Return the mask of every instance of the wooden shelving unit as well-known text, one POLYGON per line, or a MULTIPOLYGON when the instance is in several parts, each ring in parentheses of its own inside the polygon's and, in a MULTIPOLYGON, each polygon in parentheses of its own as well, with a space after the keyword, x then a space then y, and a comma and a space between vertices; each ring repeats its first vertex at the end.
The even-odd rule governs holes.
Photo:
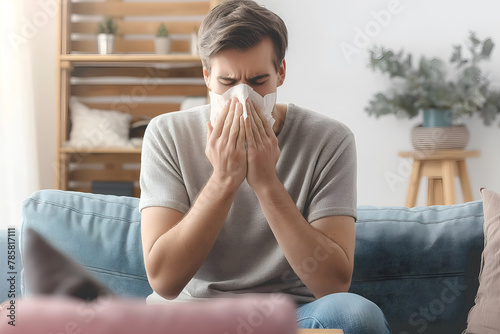
POLYGON ((141 148, 73 148, 63 147, 59 150, 63 153, 68 154, 75 154, 79 153, 84 154, 136 154, 141 153, 141 148))
POLYGON ((68 54, 60 56, 60 61, 66 61, 74 63, 115 63, 119 62, 132 63, 199 63, 200 59, 199 56, 180 54, 156 55, 158 54, 117 54, 105 55, 83 54, 68 54))
POLYGON ((207 96, 207 90, 203 81, 200 57, 190 53, 190 34, 198 29, 204 16, 223 0, 146 2, 125 2, 121 0, 107 0, 100 2, 85 0, 61 0, 58 29, 60 38, 57 51, 56 152, 55 174, 57 189, 89 192, 93 181, 134 182, 134 196, 139 196, 140 147, 128 148, 75 148, 67 146, 72 124, 69 102, 72 96, 89 107, 104 110, 115 110, 130 114, 133 121, 151 118, 163 113, 179 110, 182 99, 194 96, 207 96), (115 52, 108 55, 98 55, 95 37, 98 23, 106 17, 111 17, 118 23, 118 31, 115 37, 115 52), (165 24, 172 39, 172 53, 164 55, 154 54, 154 37, 160 22, 165 24))

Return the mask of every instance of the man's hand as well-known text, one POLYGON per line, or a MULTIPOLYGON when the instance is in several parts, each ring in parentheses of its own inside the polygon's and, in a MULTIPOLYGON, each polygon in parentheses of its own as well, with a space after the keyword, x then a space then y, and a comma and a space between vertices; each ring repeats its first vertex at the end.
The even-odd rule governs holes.
POLYGON ((205 152, 214 169, 212 175, 186 214, 170 208, 155 206, 144 208, 141 214, 141 232, 143 243, 144 260, 148 278, 153 289, 163 297, 170 299, 176 298, 205 262, 223 226, 233 202, 237 190, 246 177, 247 171, 247 162, 245 144, 245 130, 241 103, 234 101, 228 102, 215 122, 214 126, 208 121, 208 132, 205 152))
POLYGON ((245 145, 245 129, 243 117, 243 109, 241 103, 235 99, 226 102, 225 107, 218 116, 213 127, 209 121, 208 124, 207 143, 205 152, 214 169, 212 177, 222 187, 227 187, 235 191, 245 179, 247 172, 247 159, 245 145))
POLYGON ((245 122, 245 129, 247 145, 248 149, 247 156, 248 163, 247 180, 250 186, 256 191, 262 187, 270 185, 277 181, 276 164, 280 155, 280 150, 278 144, 278 140, 268 121, 259 108, 255 106, 253 102, 248 99, 246 103, 248 116, 245 122))

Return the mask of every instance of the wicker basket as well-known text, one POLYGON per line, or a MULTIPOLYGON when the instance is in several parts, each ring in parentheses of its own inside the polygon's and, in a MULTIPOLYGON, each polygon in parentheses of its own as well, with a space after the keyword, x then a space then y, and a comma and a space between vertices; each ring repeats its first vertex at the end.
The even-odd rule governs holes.
POLYGON ((417 150, 443 150, 464 149, 469 141, 469 133, 467 129, 464 125, 445 127, 423 127, 420 125, 412 128, 411 138, 413 147, 417 150))

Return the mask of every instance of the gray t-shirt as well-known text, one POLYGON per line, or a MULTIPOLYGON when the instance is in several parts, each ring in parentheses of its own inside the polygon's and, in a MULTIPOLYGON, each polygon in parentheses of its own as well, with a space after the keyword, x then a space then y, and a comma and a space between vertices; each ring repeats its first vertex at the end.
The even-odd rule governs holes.
MULTIPOLYGON (((330 118, 288 103, 285 122, 278 136, 281 153, 276 167, 277 175, 307 221, 311 222, 323 217, 335 215, 346 215, 356 218, 356 154, 355 141, 352 132, 343 124, 330 118)), ((261 293, 278 292, 290 294, 297 303, 311 302, 315 299, 312 293, 300 280, 289 265, 268 224, 254 192, 245 180, 237 193, 224 225, 205 262, 185 288, 181 299, 218 297, 230 293, 261 293)), ((206 124, 210 115, 210 106, 206 105, 185 111, 163 114, 153 119, 148 127, 144 138, 140 182, 141 189, 140 210, 152 206, 168 207, 184 213, 188 211, 212 174, 213 168, 205 154, 207 128, 206 124)))

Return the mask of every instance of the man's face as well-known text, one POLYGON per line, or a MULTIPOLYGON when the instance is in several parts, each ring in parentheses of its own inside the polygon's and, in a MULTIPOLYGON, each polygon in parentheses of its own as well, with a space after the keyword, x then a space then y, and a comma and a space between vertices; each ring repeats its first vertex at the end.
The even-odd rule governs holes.
POLYGON ((204 67, 204 76, 207 87, 213 92, 220 95, 232 87, 239 84, 246 84, 250 86, 258 93, 262 96, 275 92, 277 87, 281 86, 284 80, 286 72, 286 65, 284 60, 277 73, 274 64, 274 49, 271 39, 267 38, 248 50, 225 50, 220 52, 211 59, 211 69, 210 73, 204 67))

